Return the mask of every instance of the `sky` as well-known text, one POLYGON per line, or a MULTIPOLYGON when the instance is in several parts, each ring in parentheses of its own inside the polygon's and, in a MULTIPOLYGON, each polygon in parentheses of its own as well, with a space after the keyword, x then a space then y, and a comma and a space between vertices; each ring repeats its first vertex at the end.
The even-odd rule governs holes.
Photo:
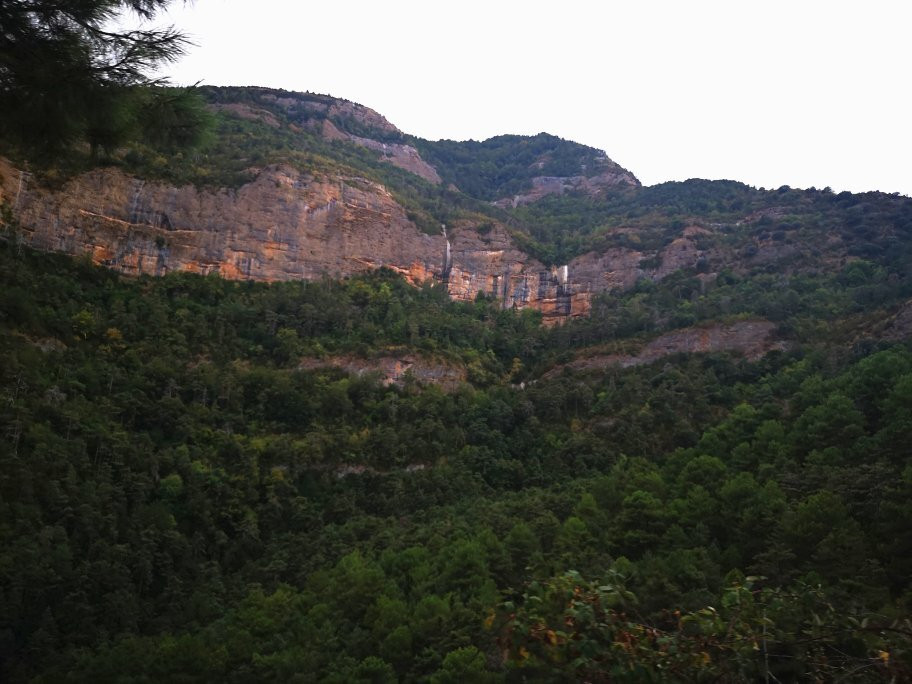
POLYGON ((329 94, 373 107, 403 131, 428 139, 482 140, 503 133, 534 134, 544 131, 601 149, 647 184, 691 178, 734 179, 759 187, 830 187, 835 191, 878 190, 912 195, 912 38, 912 0, 825 1, 593 0, 512 1, 294 0, 177 0, 156 23, 172 23, 196 43, 181 60, 163 71, 177 84, 256 85, 329 94))

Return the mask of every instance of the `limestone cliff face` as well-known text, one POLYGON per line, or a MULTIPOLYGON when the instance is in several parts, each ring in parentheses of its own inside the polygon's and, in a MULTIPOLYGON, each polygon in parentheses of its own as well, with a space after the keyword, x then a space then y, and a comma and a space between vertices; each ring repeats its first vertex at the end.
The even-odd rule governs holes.
POLYGON ((415 147, 403 142, 404 136, 401 131, 378 112, 359 104, 326 96, 305 94, 290 94, 283 96, 260 89, 252 89, 253 105, 249 102, 218 102, 208 105, 212 111, 221 112, 247 120, 260 122, 272 128, 280 128, 286 125, 277 114, 288 116, 287 126, 298 133, 303 127, 315 132, 328 141, 340 141, 352 143, 378 153, 380 161, 396 166, 416 175, 433 184, 438 184, 442 181, 436 169, 423 160, 415 147), (272 107, 276 113, 270 111, 265 107, 272 107))
POLYGON ((459 226, 453 236, 422 234, 383 187, 360 178, 317 180, 286 166, 263 168, 254 181, 236 190, 209 191, 141 181, 114 170, 96 170, 71 181, 58 193, 31 186, 26 179, 20 190, 20 172, 2 161, 3 197, 13 206, 27 244, 37 248, 91 256, 95 262, 132 275, 187 271, 203 274, 216 273, 225 278, 273 281, 347 276, 385 266, 398 272, 414 284, 431 280, 444 281, 453 299, 472 300, 480 293, 499 298, 505 306, 540 308, 549 320, 586 313, 588 302, 558 269, 549 269, 517 249, 506 232, 499 228, 482 236, 469 225, 459 226))
POLYGON ((289 167, 277 166, 261 170, 254 181, 236 190, 209 191, 138 180, 115 170, 95 170, 72 181, 57 193, 19 183, 19 171, 0 161, 3 197, 13 206, 27 244, 36 248, 90 256, 95 262, 131 275, 161 275, 175 270, 203 274, 216 273, 225 278, 274 281, 347 276, 386 266, 415 284, 432 280, 444 283, 453 299, 472 301, 480 293, 499 299, 505 307, 539 309, 549 322, 588 313, 589 288, 570 282, 566 268, 548 268, 519 250, 502 227, 481 235, 468 223, 451 229, 451 233, 432 236, 421 233, 383 186, 358 178, 316 180, 289 167))
POLYGON ((572 316, 585 315, 589 310, 589 293, 584 286, 574 285, 567 277, 567 267, 549 268, 517 249, 509 235, 500 227, 483 234, 473 230, 459 230, 447 245, 445 278, 451 298, 462 300, 471 300, 481 293, 498 300, 504 308, 532 308, 542 311, 546 324, 572 316))
POLYGON ((286 165, 262 168, 254 180, 236 190, 201 190, 192 186, 178 187, 135 179, 115 169, 99 169, 76 178, 54 193, 37 186, 0 158, 0 198, 12 205, 26 243, 35 248, 89 256, 97 263, 131 275, 161 275, 174 271, 219 275, 224 278, 272 281, 342 277, 387 266, 415 284, 431 280, 444 283, 452 299, 472 301, 481 293, 497 300, 506 308, 541 310, 546 325, 588 314, 595 293, 631 287, 640 277, 661 278, 678 268, 693 266, 704 256, 686 230, 658 256, 658 268, 642 269, 643 252, 615 247, 601 254, 587 253, 562 266, 548 267, 520 250, 506 230, 498 225, 481 232, 467 221, 437 235, 423 234, 383 186, 359 177, 315 178, 286 165))
MULTIPOLYGON (((303 112, 315 118, 309 120, 308 125, 318 131, 324 139, 350 142, 379 153, 381 161, 397 166, 434 184, 439 184, 441 179, 435 168, 423 160, 415 147, 394 140, 403 136, 400 130, 376 111, 356 103, 327 97, 306 99, 296 98, 283 98, 263 94, 263 98, 281 107, 288 113, 303 112), (358 129, 370 132, 366 135, 356 135, 340 129, 334 122, 351 123, 358 129)), ((244 118, 253 118, 257 112, 238 111, 237 105, 221 106, 244 118)))
POLYGON ((266 93, 261 96, 264 100, 274 103, 289 112, 301 110, 306 111, 322 119, 327 119, 339 121, 353 121, 361 128, 376 131, 382 135, 400 135, 399 129, 379 113, 372 109, 360 104, 327 96, 283 96, 266 93))
POLYGON ((289 167, 276 166, 262 169, 254 181, 236 190, 207 191, 188 186, 179 188, 135 179, 115 170, 96 170, 71 181, 59 193, 18 185, 18 172, 3 163, 4 195, 11 200, 27 242, 35 248, 90 255, 95 262, 132 275, 186 271, 218 274, 229 279, 284 280, 345 276, 386 265, 406 274, 414 282, 426 280, 440 271, 444 250, 444 237, 422 235, 383 186, 354 177, 318 181, 289 167))

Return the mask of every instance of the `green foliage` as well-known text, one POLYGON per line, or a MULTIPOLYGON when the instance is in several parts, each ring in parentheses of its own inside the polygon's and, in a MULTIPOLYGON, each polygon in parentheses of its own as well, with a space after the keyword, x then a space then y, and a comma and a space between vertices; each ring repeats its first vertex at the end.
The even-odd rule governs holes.
POLYGON ((798 583, 787 590, 757 586, 764 578, 737 579, 721 591, 716 605, 683 614, 679 611, 657 615, 654 621, 644 622, 638 614, 636 596, 624 586, 624 578, 614 571, 602 581, 586 581, 575 571, 530 587, 518 609, 511 603, 506 604, 502 638, 509 654, 509 667, 527 679, 628 682, 659 681, 691 682, 714 681, 826 681, 851 673, 853 681, 896 681, 910 676, 912 637, 908 620, 892 621, 881 616, 836 611, 819 587, 798 583))
POLYGON ((44 165, 59 161, 80 145, 88 142, 93 160, 99 151, 110 153, 132 139, 143 138, 161 144, 189 147, 199 142, 209 120, 198 99, 188 90, 159 90, 149 71, 180 56, 188 41, 172 28, 145 28, 117 31, 110 24, 126 10, 150 20, 168 5, 168 0, 109 0, 48 2, 44 0, 10 0, 0 11, 0 92, 6 105, 0 112, 3 141, 28 160, 44 165))
POLYGON ((0 92, 17 106, 2 111, 6 149, 51 157, 69 149, 69 166, 48 171, 58 179, 105 159, 138 176, 213 187, 238 187, 266 164, 289 164, 314 178, 387 187, 421 231, 436 233, 442 224, 475 225, 483 241, 505 226, 522 248, 551 266, 591 251, 633 254, 644 277, 631 289, 595 297, 590 318, 543 330, 539 313, 502 310, 489 299, 455 303, 441 286, 411 287, 388 269, 344 281, 264 284, 182 274, 127 280, 89 263, 25 250, 10 206, 0 205, 0 677, 5 681, 208 681, 445 682, 552 681, 902 681, 911 678, 912 468, 912 350, 880 339, 878 327, 912 295, 912 202, 888 195, 754 189, 736 182, 693 180, 586 195, 569 193, 506 210, 490 203, 528 190, 535 177, 591 175, 618 168, 598 151, 550 136, 502 136, 482 142, 424 141, 404 136, 371 112, 329 97, 256 88, 151 89, 141 72, 180 48, 177 33, 104 34, 100 24, 127 5, 151 16, 165 1, 73 3, 7 2, 0 9, 0 92), (673 355, 639 367, 562 365, 581 349, 594 356, 632 353, 661 331, 757 317, 774 321, 789 347, 753 362, 729 354, 673 355), (378 150, 321 135, 328 124, 350 135, 416 146, 444 180, 439 187, 386 162, 378 150), (422 359, 465 376, 444 389, 413 375, 389 384, 378 373, 345 371, 388 357, 422 359), (709 257, 668 274, 662 249, 686 233, 709 257), (138 45, 133 62, 106 59, 138 45))
MULTIPOLYGON (((912 476, 909 454, 912 352, 905 346, 842 349, 805 336, 802 347, 752 363, 722 354, 671 357, 640 367, 544 373, 586 324, 545 331, 533 314, 500 310, 489 302, 452 303, 439 287, 414 288, 386 270, 341 282, 259 284, 177 274, 129 280, 80 260, 33 253, 7 238, 0 242, 0 654, 4 681, 499 681, 517 678, 642 679, 831 679, 845 671, 873 681, 908 678, 912 476), (473 370, 468 382, 447 391, 412 379, 397 385, 309 362, 343 357, 365 360, 392 353, 414 355, 473 370)), ((621 344, 667 310, 671 289, 687 283, 673 280, 620 298, 611 334, 621 344)), ((870 283, 852 278, 793 280, 805 307, 824 306, 828 287, 851 313, 856 292, 870 283)), ((718 286, 747 289, 746 278, 718 286)))
POLYGON ((566 264, 573 258, 590 251, 602 252, 613 247, 641 250, 651 255, 639 262, 642 269, 656 268, 662 263, 654 252, 681 235, 682 228, 694 225, 711 231, 707 242, 737 252, 742 261, 758 260, 759 245, 775 251, 777 274, 787 270, 834 270, 822 260, 821 238, 837 237, 856 260, 848 263, 839 279, 841 286, 864 286, 871 295, 889 274, 907 271, 896 249, 906 255, 908 241, 900 238, 912 228, 912 204, 905 198, 877 193, 856 195, 794 190, 766 191, 735 182, 694 179, 607 192, 595 197, 578 192, 547 196, 539 201, 508 211, 516 237, 525 249, 548 264, 566 264))
POLYGON ((441 140, 435 142, 413 139, 424 159, 436 168, 446 183, 453 183, 463 192, 477 199, 491 201, 511 196, 531 187, 532 178, 539 176, 575 176, 596 174, 601 166, 612 165, 601 151, 544 133, 533 136, 501 135, 481 142, 441 140))

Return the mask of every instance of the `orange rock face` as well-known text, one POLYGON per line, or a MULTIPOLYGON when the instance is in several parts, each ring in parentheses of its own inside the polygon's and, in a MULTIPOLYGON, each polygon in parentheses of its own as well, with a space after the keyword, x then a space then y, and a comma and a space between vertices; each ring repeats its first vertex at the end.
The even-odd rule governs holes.
POLYGON ((95 262, 130 275, 161 275, 178 270, 227 278, 275 281, 344 277, 383 267, 393 269, 415 285, 430 281, 443 282, 452 299, 470 301, 481 294, 497 300, 505 308, 541 310, 546 325, 589 314, 592 298, 599 292, 630 288, 640 277, 660 278, 680 267, 693 265, 703 255, 692 238, 681 236, 659 253, 660 266, 646 271, 639 266, 645 254, 628 248, 612 248, 601 254, 587 253, 562 266, 549 268, 519 249, 507 231, 499 225, 482 232, 468 221, 450 228, 450 234, 428 235, 421 232, 382 185, 358 177, 317 178, 285 165, 262 168, 253 181, 237 189, 204 190, 139 180, 114 169, 98 169, 76 178, 55 193, 39 187, 4 160, 0 158, 0 198, 12 206, 26 243, 35 248, 89 256, 95 262))
POLYGON ((576 282, 570 279, 571 266, 550 268, 517 249, 508 234, 500 228, 495 228, 485 235, 466 230, 459 231, 450 244, 451 259, 446 270, 447 289, 451 297, 458 300, 472 300, 480 293, 498 300, 504 308, 532 308, 542 312, 544 324, 554 324, 570 317, 586 315, 589 311, 592 289, 588 283, 576 282))
MULTIPOLYGON (((252 182, 236 190, 205 191, 190 186, 179 188, 135 179, 115 170, 95 170, 72 181, 58 193, 27 187, 20 192, 15 211, 29 243, 35 248, 91 255, 94 261, 131 275, 164 273, 180 270, 203 274, 216 273, 228 279, 287 280, 349 275, 384 266, 410 271, 416 283, 439 272, 444 246, 443 237, 422 234, 382 186, 359 179, 316 180, 289 167, 267 167, 252 182)), ((5 197, 15 197, 19 173, 7 166, 2 169, 5 197)))

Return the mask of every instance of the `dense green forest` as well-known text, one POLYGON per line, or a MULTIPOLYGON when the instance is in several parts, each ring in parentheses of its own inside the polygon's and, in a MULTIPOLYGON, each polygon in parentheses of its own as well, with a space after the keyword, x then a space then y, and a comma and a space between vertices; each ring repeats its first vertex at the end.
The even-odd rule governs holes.
POLYGON ((429 681, 898 681, 912 677, 912 526, 912 349, 862 332, 909 296, 903 279, 873 261, 772 286, 761 275, 720 277, 708 292, 688 288, 689 272, 600 301, 590 320, 544 330, 535 313, 500 310, 493 302, 451 303, 441 287, 413 288, 385 270, 352 280, 268 285, 178 274, 129 280, 80 260, 29 251, 8 232, 0 245, 0 671, 5 681, 429 681), (666 328, 740 313, 771 316, 792 345, 753 363, 729 354, 673 355, 651 365, 581 372, 559 365, 588 344, 632 344, 666 328), (450 391, 412 379, 389 385, 377 374, 350 375, 337 368, 302 366, 301 360, 351 355, 369 359, 393 349, 467 368, 467 382, 450 391))
POLYGON ((590 316, 548 329, 537 311, 504 310, 493 298, 454 303, 441 282, 414 287, 386 268, 345 280, 266 284, 176 273, 131 279, 78 258, 31 251, 10 203, 0 201, 0 682, 429 682, 912 682, 912 200, 897 196, 754 188, 731 181, 691 181, 565 193, 506 210, 491 202, 529 189, 538 176, 586 176, 617 169, 600 151, 552 136, 500 136, 481 142, 425 141, 401 133, 370 110, 326 96, 257 88, 169 88, 145 72, 177 57, 188 43, 175 28, 119 29, 108 23, 124 9, 153 20, 169 0, 29 0, 0 6, 0 94, 17 105, 0 110, 0 152, 50 188, 89 168, 110 164, 142 178, 232 190, 269 164, 288 163, 314 176, 380 182, 426 233, 458 220, 486 235, 496 224, 547 266, 618 247, 643 254, 636 284, 593 297, 590 316), (761 354, 666 352, 648 363, 616 364, 676 329, 708 333, 738 322, 761 323, 775 341, 761 354), (383 144, 413 144, 441 176, 439 185, 388 163, 383 144), (662 249, 687 230, 705 257, 659 275, 662 249), (382 361, 393 357, 454 371, 444 383, 420 368, 387 378, 382 361))
MULTIPOLYGON (((506 210, 490 202, 530 189, 533 177, 591 175, 610 162, 599 151, 551 136, 500 136, 483 142, 425 141, 405 135, 326 96, 253 88, 205 88, 189 91, 148 88, 118 92, 107 113, 120 111, 125 125, 94 127, 81 113, 70 122, 88 144, 53 148, 52 163, 34 168, 38 181, 51 186, 96 165, 117 165, 137 177, 236 189, 267 164, 287 163, 316 176, 362 178, 385 185, 423 231, 461 220, 484 230, 501 224, 523 249, 549 266, 616 247, 656 254, 691 225, 710 260, 594 298, 590 316, 548 329, 537 312, 502 310, 496 301, 451 302, 440 283, 415 288, 385 269, 350 280, 267 284, 179 274, 130 280, 81 260, 26 249, 7 205, 0 216, 0 675, 4 681, 323 681, 327 682, 718 681, 900 681, 912 678, 912 453, 912 350, 891 324, 912 299, 912 200, 896 196, 793 189, 760 190, 732 181, 686 181, 589 194, 572 191, 506 210), (727 353, 673 354, 645 366, 573 365, 574 360, 635 352, 663 332, 758 319, 772 321, 779 346, 758 361, 727 353), (350 135, 415 146, 444 180, 437 185, 390 164, 373 148, 321 135, 323 120, 350 135), (455 370, 462 382, 438 385, 409 373, 393 384, 380 372, 347 372, 337 360, 357 359, 365 369, 392 354, 455 370), (192 128, 145 126, 139 113, 160 101, 156 122, 191 120, 192 128)), ((3 152, 20 162, 27 147, 2 142, 3 152)))
MULTIPOLYGON (((912 230, 912 201, 905 197, 875 193, 834 193, 828 189, 794 189, 784 186, 776 190, 757 189, 738 182, 693 179, 608 193, 597 198, 578 194, 555 195, 509 211, 509 223, 516 228, 515 236, 525 248, 546 263, 561 264, 587 252, 619 247, 647 250, 658 249, 672 240, 688 222, 721 228, 733 246, 745 229, 746 217, 750 217, 757 239, 786 247, 798 247, 808 256, 822 254, 821 236, 838 236, 848 244, 851 255, 869 259, 889 259, 899 268, 906 269, 908 244, 903 238, 912 230)), ((790 265, 783 261, 774 266, 781 271, 790 265)), ((750 257, 750 253, 742 251, 741 257, 750 257)), ((739 249, 750 249, 742 242, 739 249)))
POLYGON ((533 136, 501 135, 482 141, 429 141, 411 138, 426 160, 438 169, 446 182, 453 183, 463 192, 475 198, 491 201, 510 196, 531 186, 532 179, 537 176, 569 177, 583 174, 594 175, 604 165, 611 165, 602 151, 544 133, 533 136))

